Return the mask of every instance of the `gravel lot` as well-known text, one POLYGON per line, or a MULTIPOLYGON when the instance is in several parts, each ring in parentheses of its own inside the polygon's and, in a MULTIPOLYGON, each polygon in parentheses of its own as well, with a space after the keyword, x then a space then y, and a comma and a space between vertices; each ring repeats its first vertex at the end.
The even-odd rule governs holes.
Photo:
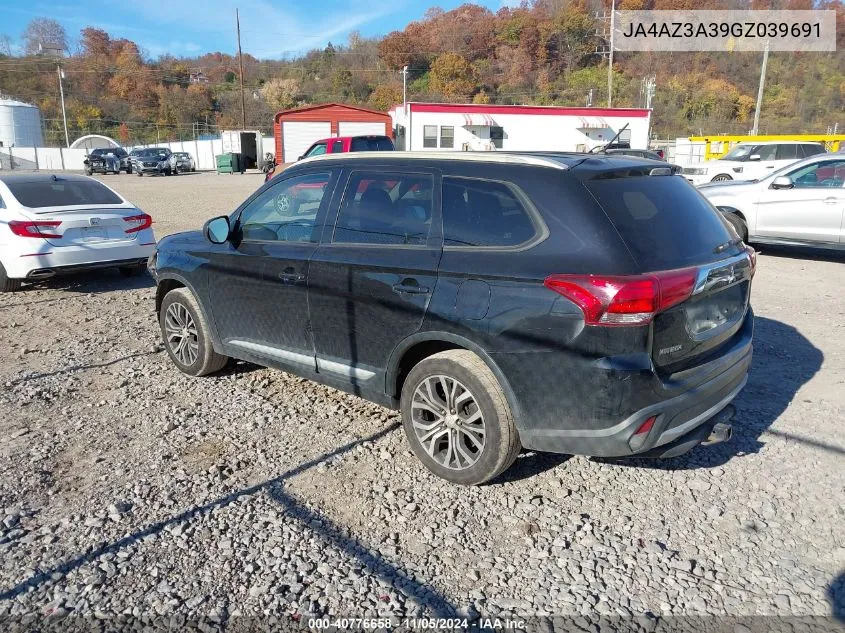
MULTIPOLYGON (((0 299, 0 616, 73 613, 106 619, 118 614, 204 616, 223 625, 244 614, 305 622, 309 615, 445 614, 632 615, 845 615, 845 298, 845 257, 763 251, 752 297, 757 316, 754 366, 747 386, 738 399, 733 441, 663 462, 605 460, 524 453, 504 478, 481 488, 460 488, 431 477, 408 451, 396 413, 287 374, 241 364, 213 378, 191 379, 179 374, 162 351, 153 312, 154 287, 147 277, 126 280, 111 271, 52 280, 0 299)), ((203 220, 229 211, 259 186, 262 176, 197 174, 170 178, 102 177, 154 217, 157 236, 200 226, 203 220)))

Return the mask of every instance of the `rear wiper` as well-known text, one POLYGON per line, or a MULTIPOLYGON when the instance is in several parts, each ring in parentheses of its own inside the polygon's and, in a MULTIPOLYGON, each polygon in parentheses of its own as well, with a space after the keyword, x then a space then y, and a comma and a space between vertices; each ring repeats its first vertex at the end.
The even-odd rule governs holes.
POLYGON ((733 246, 736 246, 742 243, 742 238, 736 238, 731 240, 721 245, 716 247, 713 251, 714 254, 718 254, 724 251, 733 246))

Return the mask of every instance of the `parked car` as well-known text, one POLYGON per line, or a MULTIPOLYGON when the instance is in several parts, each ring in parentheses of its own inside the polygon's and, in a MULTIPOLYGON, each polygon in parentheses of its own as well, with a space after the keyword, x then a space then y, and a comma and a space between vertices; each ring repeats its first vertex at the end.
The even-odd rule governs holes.
MULTIPOLYGON (((344 153, 366 151, 392 151, 396 148, 389 137, 381 135, 366 135, 362 136, 335 137, 319 140, 312 144, 298 160, 326 154, 344 153)), ((265 182, 269 181, 277 173, 275 167, 266 172, 265 182)))
POLYGON ((121 171, 126 171, 126 173, 131 173, 131 164, 126 150, 120 147, 114 147, 112 148, 96 148, 90 151, 83 162, 85 166, 85 173, 90 176, 94 173, 100 173, 104 174, 111 173, 117 174, 121 171))
POLYGON ((179 173, 195 172, 196 170, 194 161, 191 155, 186 152, 173 152, 170 161, 171 173, 175 175, 179 173))
POLYGON ((156 309, 169 356, 180 370, 195 377, 213 373, 235 358, 281 369, 401 410, 406 436, 414 453, 434 474, 456 483, 477 484, 495 477, 513 463, 521 447, 569 454, 666 457, 730 437, 731 402, 745 384, 752 351, 753 314, 749 302, 755 259, 708 202, 674 170, 637 158, 559 154, 361 152, 304 159, 261 188, 231 214, 209 220, 201 231, 171 235, 160 241, 149 265, 157 282, 156 309))
POLYGON ((152 218, 96 179, 75 175, 20 174, 0 176, 0 292, 17 291, 23 282, 47 278, 54 275, 88 269, 117 267, 124 276, 141 273, 154 249, 155 240, 151 226, 152 218))
POLYGON ((133 170, 139 177, 145 174, 171 175, 173 171, 171 160, 172 151, 167 148, 144 148, 137 150, 133 150, 131 157, 133 170))
POLYGON ((845 155, 838 153, 818 155, 795 163, 755 181, 714 183, 701 186, 699 191, 721 211, 746 243, 761 243, 815 246, 830 248, 845 248, 845 155))
POLYGON ((792 142, 773 142, 739 143, 725 155, 718 159, 697 163, 683 168, 682 174, 693 184, 699 185, 709 182, 718 182, 736 180, 746 181, 761 178, 798 160, 826 152, 824 146, 818 143, 792 142))

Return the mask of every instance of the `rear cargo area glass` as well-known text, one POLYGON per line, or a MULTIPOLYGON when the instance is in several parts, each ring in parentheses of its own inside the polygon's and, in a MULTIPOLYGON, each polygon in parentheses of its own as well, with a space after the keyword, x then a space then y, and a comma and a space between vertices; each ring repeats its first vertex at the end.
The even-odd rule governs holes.
POLYGON ((40 180, 36 181, 8 182, 6 183, 12 194, 23 206, 31 208, 39 208, 57 206, 122 204, 123 200, 108 188, 93 180, 85 181, 72 181, 59 179, 55 181, 40 180))
POLYGON ((666 270, 715 261, 724 257, 717 249, 731 240, 732 236, 718 214, 692 186, 679 176, 636 176, 593 179, 585 183, 613 223, 643 271, 666 270))

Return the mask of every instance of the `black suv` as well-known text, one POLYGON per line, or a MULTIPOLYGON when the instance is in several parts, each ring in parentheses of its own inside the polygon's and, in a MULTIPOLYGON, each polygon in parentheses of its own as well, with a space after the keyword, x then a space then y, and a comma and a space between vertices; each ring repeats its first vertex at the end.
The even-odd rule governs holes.
POLYGON ((222 369, 230 357, 282 369, 400 410, 410 447, 432 472, 453 482, 475 485, 497 476, 513 462, 521 448, 599 456, 676 456, 700 444, 729 438, 732 401, 745 384, 752 353, 753 314, 748 303, 755 259, 710 204, 666 163, 633 158, 575 154, 435 153, 374 152, 304 159, 261 188, 234 212, 208 221, 202 231, 173 235, 161 240, 149 265, 157 281, 156 308, 167 352, 180 370, 196 377, 222 369))

